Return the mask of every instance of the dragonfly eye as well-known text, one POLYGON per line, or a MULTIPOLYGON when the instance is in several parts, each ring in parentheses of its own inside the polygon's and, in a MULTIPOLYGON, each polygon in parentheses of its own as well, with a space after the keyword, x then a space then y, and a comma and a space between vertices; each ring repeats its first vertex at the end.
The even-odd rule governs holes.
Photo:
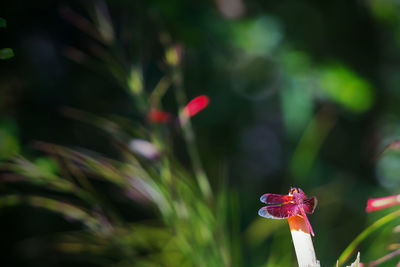
POLYGON ((296 188, 292 187, 289 192, 289 195, 295 195, 293 194, 298 193, 298 190, 296 188))

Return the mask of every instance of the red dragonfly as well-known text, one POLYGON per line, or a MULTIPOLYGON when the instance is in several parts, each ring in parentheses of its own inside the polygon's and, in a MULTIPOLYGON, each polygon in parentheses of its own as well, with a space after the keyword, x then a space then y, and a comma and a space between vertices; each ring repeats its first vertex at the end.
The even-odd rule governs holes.
POLYGON ((293 186, 290 190, 288 195, 272 194, 265 194, 261 196, 260 201, 267 204, 276 204, 274 205, 266 206, 260 209, 258 213, 261 217, 276 219, 284 219, 301 214, 304 219, 313 237, 314 233, 310 223, 306 215, 306 213, 312 214, 317 204, 317 200, 315 196, 308 198, 303 191, 299 188, 293 188, 293 186))

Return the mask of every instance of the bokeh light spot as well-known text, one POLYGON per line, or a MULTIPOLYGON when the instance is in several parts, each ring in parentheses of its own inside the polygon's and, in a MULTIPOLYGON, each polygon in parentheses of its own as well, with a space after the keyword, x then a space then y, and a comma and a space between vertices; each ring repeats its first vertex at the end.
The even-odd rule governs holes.
POLYGON ((334 65, 335 66, 330 66, 322 70, 319 79, 320 90, 323 95, 333 101, 355 112, 364 112, 371 108, 374 101, 374 97, 372 89, 368 82, 361 78, 344 66, 334 65))

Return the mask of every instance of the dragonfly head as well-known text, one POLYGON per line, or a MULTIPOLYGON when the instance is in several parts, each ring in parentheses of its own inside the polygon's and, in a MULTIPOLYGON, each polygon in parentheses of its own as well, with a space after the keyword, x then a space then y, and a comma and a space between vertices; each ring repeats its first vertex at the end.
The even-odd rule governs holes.
POLYGON ((289 192, 289 195, 293 196, 296 204, 303 204, 303 201, 307 198, 303 191, 299 188, 296 188, 292 187, 289 192))
POLYGON ((289 191, 289 194, 287 195, 293 196, 299 192, 297 188, 293 187, 291 187, 289 191))

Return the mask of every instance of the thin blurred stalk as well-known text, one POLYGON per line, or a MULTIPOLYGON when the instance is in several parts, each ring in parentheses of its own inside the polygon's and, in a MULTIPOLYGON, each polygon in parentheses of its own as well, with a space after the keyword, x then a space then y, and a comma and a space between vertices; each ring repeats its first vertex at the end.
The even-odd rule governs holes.
POLYGON ((164 76, 158 83, 155 87, 153 91, 150 96, 150 101, 151 107, 160 108, 160 100, 164 95, 169 87, 170 87, 171 83, 170 77, 166 76, 164 76))
MULTIPOLYGON (((173 186, 172 179, 173 181, 173 176, 171 166, 170 154, 167 150, 168 145, 169 141, 168 140, 168 136, 163 138, 162 132, 161 132, 159 127, 153 127, 151 134, 152 138, 151 139, 153 143, 157 146, 159 150, 163 152, 164 156, 161 157, 162 164, 160 164, 160 176, 164 183, 169 186, 173 186)), ((149 97, 150 103, 151 108, 154 108, 162 110, 161 103, 162 98, 165 94, 167 90, 171 85, 171 78, 168 76, 163 76, 157 84, 152 92, 149 97)))
POLYGON ((102 43, 104 43, 104 41, 102 35, 101 35, 90 21, 79 14, 77 13, 69 7, 65 6, 60 8, 60 15, 72 25, 74 26, 89 36, 98 41, 102 43))
POLYGON ((171 163, 169 157, 169 153, 163 149, 166 155, 162 157, 161 172, 161 178, 167 185, 171 186, 172 184, 172 176, 173 178, 171 167, 171 163))
POLYGON ((343 251, 338 260, 338 264, 341 265, 345 263, 350 257, 353 252, 360 243, 367 237, 372 233, 381 227, 399 217, 400 217, 400 210, 398 210, 387 215, 378 220, 371 225, 362 232, 349 244, 347 248, 343 251))
POLYGON ((377 266, 387 261, 400 254, 400 249, 398 249, 378 259, 368 263, 368 266, 371 267, 377 266))
POLYGON ((197 148, 195 142, 195 135, 191 123, 190 119, 187 115, 183 110, 186 103, 186 97, 185 92, 183 88, 183 76, 182 71, 179 65, 172 67, 172 80, 176 90, 176 97, 179 108, 179 121, 188 150, 189 157, 190 157, 197 182, 201 191, 203 195, 206 199, 212 199, 212 193, 208 178, 203 168, 197 148))

